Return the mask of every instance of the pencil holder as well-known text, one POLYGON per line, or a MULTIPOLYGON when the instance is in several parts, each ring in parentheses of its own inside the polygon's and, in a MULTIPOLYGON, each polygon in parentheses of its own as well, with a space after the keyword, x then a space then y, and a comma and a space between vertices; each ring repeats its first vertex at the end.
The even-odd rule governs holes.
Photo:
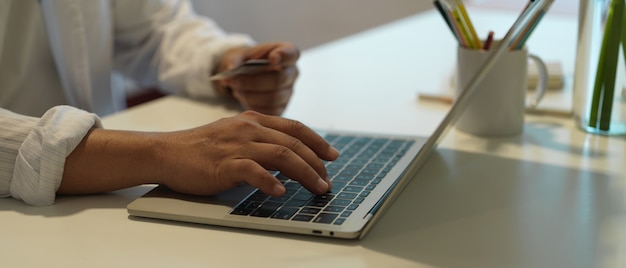
POLYGON ((579 128, 591 133, 606 135, 626 135, 626 14, 625 10, 626 0, 580 0, 578 32, 578 41, 574 81, 574 102, 573 106, 574 118, 579 128))

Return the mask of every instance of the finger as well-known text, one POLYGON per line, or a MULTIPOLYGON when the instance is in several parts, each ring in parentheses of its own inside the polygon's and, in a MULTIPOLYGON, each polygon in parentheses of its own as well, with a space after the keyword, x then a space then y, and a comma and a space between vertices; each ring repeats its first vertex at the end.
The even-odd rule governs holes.
POLYGON ((248 92, 253 91, 257 92, 264 91, 274 91, 279 88, 292 87, 299 75, 299 71, 297 67, 293 66, 286 66, 277 71, 269 71, 246 75, 242 75, 223 81, 235 91, 244 91, 248 92))
MULTIPOLYGON (((258 129, 253 140, 260 143, 287 148, 292 153, 296 155, 300 160, 305 162, 306 166, 295 166, 297 169, 312 168, 317 175, 317 178, 320 178, 327 183, 321 187, 328 186, 332 187, 332 185, 326 171, 324 164, 317 154, 301 140, 282 132, 268 127, 258 129)), ((294 174, 293 171, 290 175, 295 175, 294 180, 302 181, 303 180, 312 180, 311 176, 300 174, 294 174)), ((284 171, 284 167, 272 165, 272 163, 265 160, 265 164, 264 167, 284 171)), ((263 154, 248 156, 246 157, 255 157, 252 159, 268 159, 261 157, 266 157, 273 152, 263 152, 263 154)), ((255 117, 255 116, 266 117, 271 117, 252 112, 247 112, 242 114, 244 116, 255 117)), ((315 191, 310 184, 303 183, 311 190, 315 191)), ((256 122, 261 125, 256 117, 254 122, 256 122)), ((312 135, 322 138, 313 132, 312 135)), ((288 120, 278 117, 274 117, 283 120, 288 120)), ((331 150, 338 154, 332 147, 331 150)), ((294 166, 289 166, 289 168, 294 168, 294 166)), ((273 161, 274 157, 269 159, 273 161)), ((283 164, 288 162, 282 161, 283 164)), ((325 144, 326 142, 322 139, 325 144)))
POLYGON ((305 145, 293 138, 287 142, 293 144, 286 146, 275 143, 258 143, 249 148, 249 157, 257 162, 266 169, 280 171, 285 175, 293 180, 297 181, 310 191, 316 194, 322 194, 330 190, 331 186, 327 181, 327 176, 322 162, 316 157, 314 153, 307 149, 304 149, 305 145), (323 171, 323 175, 320 175, 319 171, 320 167, 323 171), (307 162, 304 158, 308 158, 307 162))
POLYGON ((247 58, 255 59, 268 58, 273 65, 289 65, 293 64, 298 60, 300 53, 299 49, 294 45, 290 43, 284 42, 275 42, 271 43, 265 43, 251 48, 246 51, 247 58))
POLYGON ((299 58, 300 53, 298 48, 295 46, 287 43, 283 43, 282 45, 276 47, 269 52, 268 58, 273 64, 280 65, 294 65, 299 58))
POLYGON ((218 71, 223 71, 232 69, 241 64, 248 59, 246 56, 247 47, 237 47, 239 48, 234 48, 230 50, 223 54, 220 63, 218 71))
MULTIPOLYGON (((239 47, 226 51, 222 56, 220 60, 216 70, 213 71, 216 73, 232 69, 242 64, 245 60, 245 52, 247 48, 243 47, 239 47)), ((224 97, 232 97, 232 87, 230 82, 224 79, 212 82, 218 94, 224 97)))
POLYGON ((275 116, 269 116, 254 112, 244 112, 242 116, 253 118, 255 121, 264 126, 286 134, 301 141, 319 157, 325 160, 333 160, 337 158, 339 154, 337 150, 334 148, 325 140, 314 131, 298 121, 275 116))
POLYGON ((272 196, 278 197, 284 194, 286 190, 285 189, 281 182, 260 165, 254 161, 249 159, 237 159, 224 163, 218 176, 225 182, 224 184, 229 188, 242 182, 245 182, 257 188, 263 192, 272 196))
MULTIPOLYGON (((323 162, 319 158, 316 153, 311 150, 307 145, 300 140, 284 133, 270 128, 261 129, 264 133, 257 135, 255 141, 263 144, 267 144, 280 147, 275 149, 277 149, 279 153, 291 153, 295 155, 288 155, 291 156, 295 156, 305 164, 313 169, 317 173, 319 177, 326 179, 328 176, 323 162), (288 150, 288 152, 284 152, 283 148, 288 150)), ((265 156, 276 152, 270 152, 264 151, 265 156)), ((254 159, 260 159, 261 154, 254 156, 254 159)), ((263 147, 258 147, 258 151, 266 148, 263 147)), ((266 166, 266 168, 272 168, 267 166, 266 166)), ((300 162, 295 164, 301 164, 300 162)))

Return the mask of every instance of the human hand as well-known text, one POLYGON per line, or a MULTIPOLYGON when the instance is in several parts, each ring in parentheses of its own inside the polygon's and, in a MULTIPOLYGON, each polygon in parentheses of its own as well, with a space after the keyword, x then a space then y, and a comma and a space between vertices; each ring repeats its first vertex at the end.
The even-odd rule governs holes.
POLYGON ((270 116, 251 111, 247 111, 239 115, 214 122, 204 126, 189 130, 160 134, 156 135, 162 147, 158 156, 161 178, 159 182, 178 192, 199 195, 209 195, 218 193, 246 182, 273 196, 279 196, 285 193, 285 187, 266 170, 278 170, 290 178, 299 182, 314 194, 323 194, 332 188, 322 160, 335 160, 339 153, 321 137, 300 122, 274 116, 270 116))
POLYGON ((250 74, 240 75, 215 82, 215 88, 221 95, 234 97, 244 108, 271 115, 281 115, 286 108, 292 94, 294 83, 299 73, 297 66, 295 64, 299 57, 299 49, 292 44, 281 42, 275 43, 267 43, 252 47, 241 47, 230 49, 224 53, 216 70, 216 73, 234 68, 246 61, 253 59, 268 59, 270 63, 266 70, 250 74))

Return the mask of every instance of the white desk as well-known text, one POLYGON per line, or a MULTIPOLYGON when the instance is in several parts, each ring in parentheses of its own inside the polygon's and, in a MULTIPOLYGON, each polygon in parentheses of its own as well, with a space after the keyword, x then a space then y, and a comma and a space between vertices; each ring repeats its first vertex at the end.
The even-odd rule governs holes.
MULTIPOLYGON (((124 206, 150 188, 146 186, 102 195, 59 198, 54 206, 42 208, 30 207, 11 199, 0 199, 0 259, 3 265, 16 266, 110 267, 127 266, 172 267, 525 267, 626 267, 626 224, 625 139, 588 135, 574 128, 571 119, 529 116, 522 136, 509 138, 481 139, 453 131, 391 209, 363 241, 350 241, 148 220, 144 221, 129 218, 124 206)), ((455 57, 453 40, 440 17, 435 12, 427 12, 305 52, 300 62, 301 75, 287 115, 319 128, 336 128, 408 134, 427 134, 433 130, 448 108, 444 105, 417 101, 417 91, 438 89, 452 67, 455 57)), ((196 126, 237 112, 223 105, 211 106, 174 97, 168 97, 104 119, 106 127, 145 130, 172 130, 196 126)), ((531 50, 544 57, 562 60, 566 73, 572 73, 575 41, 575 18, 548 15, 528 43, 531 50)), ((497 25, 496 32, 503 33, 518 13, 487 12, 470 9, 470 13, 481 33, 489 25, 497 25)))

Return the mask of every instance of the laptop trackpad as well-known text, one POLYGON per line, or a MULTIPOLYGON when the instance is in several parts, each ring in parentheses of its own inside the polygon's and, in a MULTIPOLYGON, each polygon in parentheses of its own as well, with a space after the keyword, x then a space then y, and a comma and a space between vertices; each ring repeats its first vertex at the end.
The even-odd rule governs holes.
POLYGON ((243 200, 247 196, 252 192, 255 188, 251 186, 242 186, 234 188, 216 195, 208 196, 201 196, 184 194, 176 192, 166 187, 167 186, 160 185, 145 195, 144 197, 151 197, 170 198, 192 202, 199 203, 223 205, 233 207, 243 200))
POLYGON ((255 188, 251 186, 245 186, 237 187, 213 196, 205 196, 189 195, 176 192, 166 187, 161 185, 152 190, 128 205, 128 209, 131 215, 172 219, 179 219, 174 215, 186 215, 191 217, 206 218, 221 218, 228 215, 229 211, 251 193, 255 188))

